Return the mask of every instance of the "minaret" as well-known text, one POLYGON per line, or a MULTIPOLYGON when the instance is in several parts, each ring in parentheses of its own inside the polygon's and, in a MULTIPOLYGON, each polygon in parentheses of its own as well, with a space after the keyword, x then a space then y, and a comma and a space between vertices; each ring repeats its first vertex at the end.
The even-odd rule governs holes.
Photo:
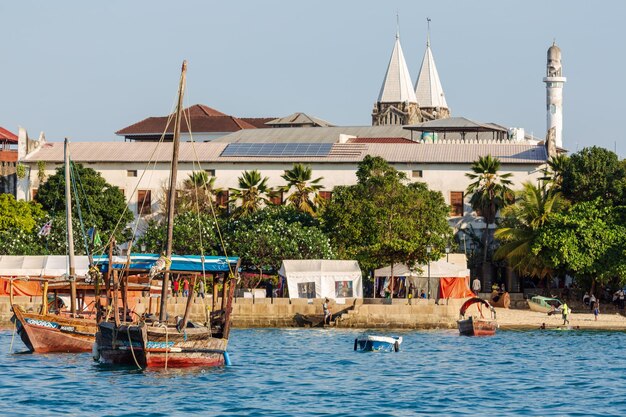
POLYGON ((553 44, 547 51, 547 75, 542 81, 546 83, 547 101, 547 130, 554 129, 554 137, 556 146, 562 149, 563 145, 562 138, 563 110, 562 106, 563 86, 567 78, 562 76, 561 55, 561 51, 554 41, 553 44))
POLYGON ((396 34, 396 39, 385 77, 372 113, 372 125, 407 125, 419 122, 418 115, 417 100, 412 87, 412 82, 400 43, 399 30, 396 34))
POLYGON ((430 46, 430 31, 429 27, 430 19, 427 17, 428 26, 426 50, 422 62, 420 70, 415 86, 415 92, 420 112, 420 117, 421 121, 425 121, 450 117, 450 112, 446 100, 430 46))

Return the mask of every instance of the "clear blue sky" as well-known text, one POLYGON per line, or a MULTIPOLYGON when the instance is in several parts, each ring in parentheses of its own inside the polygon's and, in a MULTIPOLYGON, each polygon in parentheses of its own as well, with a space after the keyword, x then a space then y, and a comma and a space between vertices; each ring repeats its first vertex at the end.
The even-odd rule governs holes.
POLYGON ((626 88, 623 72, 626 62, 623 43, 626 38, 626 2, 554 1, 533 0, 516 2, 498 0, 486 1, 290 1, 40 1, 20 0, 0 3, 2 21, 0 47, 0 125, 16 133, 19 125, 27 128, 31 137, 44 130, 49 141, 58 141, 66 136, 75 141, 121 140, 113 132, 146 117, 167 114, 173 106, 181 61, 189 60, 187 104, 203 103, 231 115, 251 117, 281 117, 300 110, 340 125, 370 125, 371 111, 384 75, 393 44, 396 27, 396 10, 400 15, 401 42, 414 82, 425 48, 427 16, 431 18, 432 49, 452 115, 523 128, 541 138, 546 134, 545 86, 546 51, 555 37, 563 52, 563 74, 568 80, 564 90, 564 146, 572 151, 596 144, 626 155, 622 126, 626 88))

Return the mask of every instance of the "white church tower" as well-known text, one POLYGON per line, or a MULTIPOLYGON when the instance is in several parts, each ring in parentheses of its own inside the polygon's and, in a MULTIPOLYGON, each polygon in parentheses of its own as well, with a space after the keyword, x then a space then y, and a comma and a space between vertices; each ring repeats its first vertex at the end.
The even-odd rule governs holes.
POLYGON ((563 146, 562 134, 563 122, 563 86, 567 78, 562 76, 561 51, 555 42, 547 51, 547 75, 542 81, 546 83, 547 101, 547 126, 548 136, 553 129, 553 136, 555 140, 555 145, 561 149, 563 146))

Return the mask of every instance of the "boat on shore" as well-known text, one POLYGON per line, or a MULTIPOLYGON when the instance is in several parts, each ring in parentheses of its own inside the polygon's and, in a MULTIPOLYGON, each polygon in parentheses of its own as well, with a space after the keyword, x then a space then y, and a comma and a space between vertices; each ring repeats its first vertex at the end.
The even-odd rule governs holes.
POLYGON ((543 313, 553 314, 559 312, 561 307, 562 303, 559 299, 555 298, 546 297, 537 295, 527 300, 530 310, 543 313))
POLYGON ((355 339, 354 344, 354 350, 364 352, 398 352, 403 339, 401 336, 391 336, 365 335, 355 339))
POLYGON ((487 301, 477 297, 474 297, 467 300, 460 309, 460 318, 457 322, 460 335, 471 336, 488 336, 495 335, 497 327, 496 315, 495 310, 487 301), (475 304, 477 305, 480 317, 474 316, 465 317, 468 308, 475 304), (491 317, 485 318, 482 309, 484 305, 489 311, 491 317))

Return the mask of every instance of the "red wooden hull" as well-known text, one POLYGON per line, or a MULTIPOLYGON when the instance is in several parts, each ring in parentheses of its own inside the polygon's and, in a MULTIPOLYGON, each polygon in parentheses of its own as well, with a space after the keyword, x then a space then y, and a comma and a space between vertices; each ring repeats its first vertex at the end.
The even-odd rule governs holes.
POLYGON ((62 352, 69 353, 90 352, 92 348, 97 328, 95 320, 74 318, 56 315, 29 313, 24 312, 17 306, 13 306, 14 314, 11 321, 15 321, 17 332, 24 343, 31 352, 42 353, 53 353, 62 352))
POLYGON ((459 331, 461 335, 470 336, 491 336, 496 334, 497 324, 495 320, 485 319, 474 319, 472 316, 466 319, 458 320, 458 325, 459 331))
POLYGON ((116 327, 114 323, 105 322, 100 324, 97 336, 97 349, 100 361, 106 364, 130 366, 137 366, 141 368, 180 368, 221 366, 225 364, 224 355, 226 351, 228 340, 210 336, 210 331, 205 328, 188 329, 184 332, 179 332, 174 328, 154 327, 143 324, 137 325, 123 325, 116 327))

